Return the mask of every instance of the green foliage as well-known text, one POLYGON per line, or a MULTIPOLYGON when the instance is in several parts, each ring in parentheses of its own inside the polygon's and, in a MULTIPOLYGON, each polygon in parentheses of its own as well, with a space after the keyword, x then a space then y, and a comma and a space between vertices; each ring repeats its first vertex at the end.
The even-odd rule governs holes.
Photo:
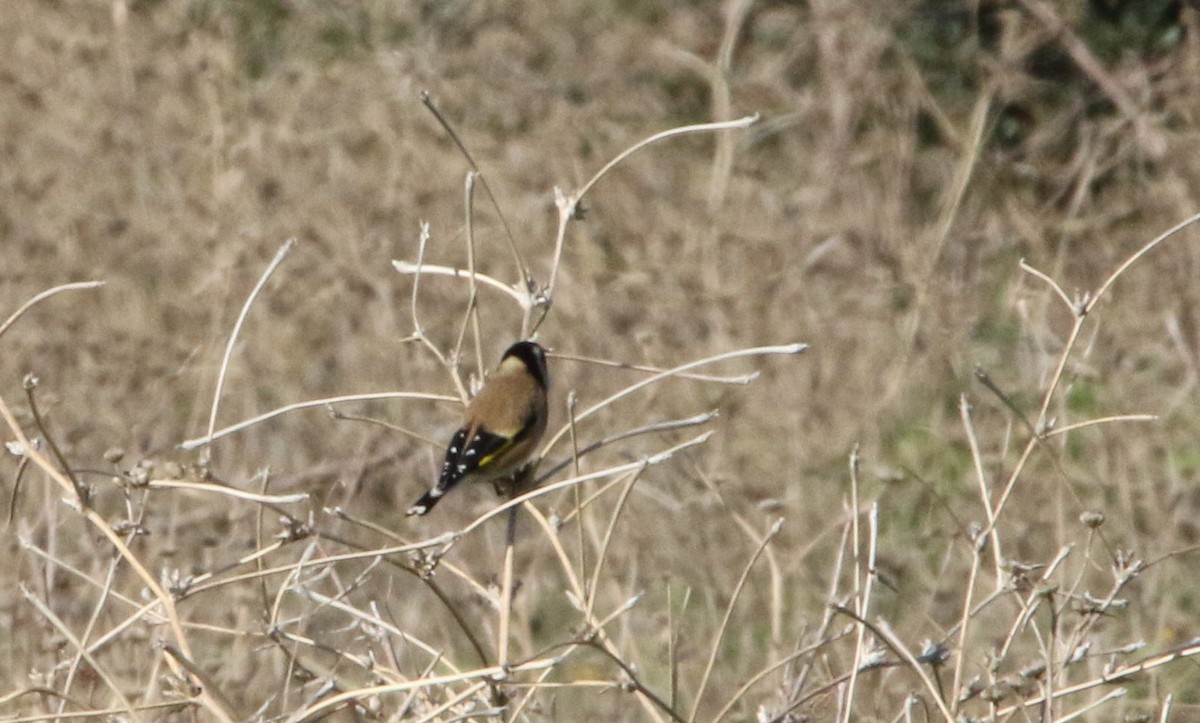
POLYGON ((685 5, 687 0, 613 0, 612 6, 617 15, 626 20, 652 24, 660 23, 672 9, 685 5))
POLYGON ((246 73, 251 79, 262 77, 281 56, 285 47, 283 42, 284 32, 291 16, 290 3, 285 0, 230 0, 225 7, 235 18, 236 34, 241 51, 241 60, 246 73))
POLYGON ((1099 390, 1096 384, 1089 379, 1077 378, 1069 385, 1067 391, 1067 408, 1074 413, 1086 417, 1094 416, 1100 412, 1101 408, 1098 398, 1099 390))
POLYGON ((962 494, 971 494, 971 487, 964 485, 965 476, 971 469, 971 459, 967 449, 957 446, 950 446, 930 429, 898 420, 885 440, 886 447, 894 452, 894 464, 916 472, 930 486, 932 491, 943 496, 956 496, 962 494))
POLYGON ((1110 61, 1131 55, 1151 56, 1169 52, 1179 45, 1183 37, 1182 13, 1183 3, 1179 0, 1088 0, 1088 10, 1080 27, 1079 33, 1090 49, 1100 57, 1110 61))
POLYGON ((1181 474, 1190 476, 1200 472, 1200 445, 1196 444, 1193 439, 1185 442, 1173 445, 1171 449, 1171 465, 1181 474))
POLYGON ((979 85, 981 39, 974 10, 979 4, 962 0, 924 0, 910 9, 898 23, 898 35, 906 51, 917 64, 930 88, 938 97, 966 101, 979 85))
POLYGON ((1025 338, 1025 332, 1020 319, 1014 311, 995 304, 988 308, 972 328, 972 338, 985 346, 1004 352, 1009 352, 1017 347, 1025 338))

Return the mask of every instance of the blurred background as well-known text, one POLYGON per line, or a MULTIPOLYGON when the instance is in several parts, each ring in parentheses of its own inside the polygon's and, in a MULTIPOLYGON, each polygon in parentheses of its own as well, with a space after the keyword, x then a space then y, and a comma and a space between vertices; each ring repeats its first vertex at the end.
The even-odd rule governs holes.
MULTIPOLYGON (((555 352, 665 368, 744 346, 808 342, 806 354, 735 361, 709 371, 763 374, 748 387, 679 380, 654 386, 579 427, 582 443, 642 424, 720 408, 713 440, 639 480, 610 553, 613 599, 647 589, 648 600, 623 624, 651 684, 662 683, 667 591, 692 590, 678 655, 696 673, 753 543, 731 512, 761 535, 777 516, 787 521, 772 546, 783 587, 773 594, 765 577, 744 592, 712 682, 727 695, 778 651, 791 651, 822 621, 848 510, 850 450, 861 449, 860 502, 880 501, 880 563, 891 584, 873 603, 911 642, 942 638, 960 615, 966 524, 984 520, 959 404, 967 396, 990 485, 1002 485, 1036 415, 1073 321, 1067 306, 1019 260, 1052 276, 1072 298, 1096 289, 1127 256, 1200 209, 1200 14, 1190 1, 902 0, 898 1, 298 2, 283 0, 122 0, 84 3, 7 0, 0 32, 0 318, 51 285, 97 278, 107 286, 54 297, 18 321, 0 342, 0 393, 33 434, 21 377, 33 372, 47 428, 75 468, 97 470, 98 507, 115 518, 125 507, 104 450, 124 449, 123 469, 140 461, 189 469, 199 458, 176 445, 205 431, 223 349, 247 294, 285 239, 297 244, 251 308, 228 368, 218 427, 309 398, 387 390, 456 393, 448 375, 411 335, 412 278, 393 270, 392 259, 415 261, 420 222, 432 224, 426 262, 466 267, 465 158, 418 97, 427 89, 481 167, 536 281, 548 281, 557 219, 553 189, 576 189, 619 152, 661 129, 759 113, 750 130, 671 139, 631 157, 594 187, 568 233, 553 306, 539 336, 555 352), (770 622, 771 595, 783 594, 783 620, 770 622), (974 379, 979 366, 1014 407, 974 379)), ((1128 412, 1158 414, 1157 421, 1097 426, 1051 439, 1033 457, 1000 524, 1012 559, 1046 562, 1066 543, 1096 555, 1078 575, 1105 575, 1118 548, 1149 560, 1198 543, 1200 231, 1186 230, 1131 267, 1092 314, 1048 410, 1059 426, 1128 412), (1102 543, 1077 521, 1082 512, 1103 513, 1102 543)), ((461 490, 426 520, 401 516, 437 473, 442 448, 373 424, 335 419, 319 409, 293 413, 221 440, 211 448, 213 476, 239 488, 270 467, 272 492, 301 492, 414 539, 463 525, 496 503, 490 490, 461 490)), ((0 628, 24 631, 0 642, 0 689, 16 690, 63 653, 14 588, 19 579, 81 626, 95 605, 94 592, 21 548, 28 538, 87 569, 92 538, 51 512, 59 494, 32 474, 17 496, 0 569, 0 628)), ((204 570, 254 550, 253 509, 182 496, 147 509, 139 549, 156 567, 204 570)), ((1126 592, 1133 602, 1112 635, 1163 649, 1196 635, 1194 558, 1182 553, 1157 565, 1126 592)), ((519 611, 527 654, 572 624, 547 550, 518 550, 519 611)), ((565 421, 568 392, 586 407, 645 374, 555 358, 552 429, 565 421)), ((455 345, 468 296, 463 282, 430 276, 421 280, 420 321, 438 347, 455 345)), ((344 407, 444 442, 460 418, 455 404, 389 401, 344 407)), ((197 652, 218 681, 239 681, 251 710, 272 673, 246 671, 273 658, 250 642, 222 661, 219 636, 197 652)), ((509 283, 518 281, 498 212, 478 193, 474 219, 479 269, 509 283)), ((482 290, 484 367, 520 334, 520 317, 510 299, 482 290)), ((1200 703, 1195 667, 1184 663, 1121 704, 1133 712, 1174 690, 1179 705, 1200 703)), ((683 432, 634 440, 596 456, 593 468, 634 459, 687 438, 683 432)), ((459 548, 460 563, 488 570, 500 559, 499 524, 459 548)), ((258 608, 229 600, 182 611, 253 630, 258 608)), ((416 624, 430 609, 398 580, 396 616, 416 624)), ((18 461, 0 465, 7 500, 18 461)), ((479 375, 469 334, 463 375, 479 375)), ((549 496, 545 507, 567 511, 571 498, 549 496)), ((894 675, 869 684, 899 690, 894 675)))

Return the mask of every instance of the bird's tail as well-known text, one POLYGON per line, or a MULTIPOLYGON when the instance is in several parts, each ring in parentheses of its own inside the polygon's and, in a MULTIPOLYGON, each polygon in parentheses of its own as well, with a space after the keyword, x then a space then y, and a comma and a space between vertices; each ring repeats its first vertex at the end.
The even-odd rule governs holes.
POLYGON ((444 495, 446 490, 438 487, 434 487, 427 492, 412 506, 406 512, 406 516, 422 516, 428 513, 444 495))

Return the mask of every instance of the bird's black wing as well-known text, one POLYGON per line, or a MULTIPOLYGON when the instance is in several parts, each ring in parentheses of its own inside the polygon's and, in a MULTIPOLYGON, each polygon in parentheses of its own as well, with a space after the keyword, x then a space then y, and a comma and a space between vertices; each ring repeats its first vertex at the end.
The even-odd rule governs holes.
POLYGON ((474 436, 468 441, 469 429, 464 427, 456 432, 448 446, 442 470, 437 484, 420 498, 408 511, 407 515, 423 515, 429 512, 437 502, 444 495, 466 476, 477 469, 514 440, 480 429, 476 430, 474 436))
POLYGON ((464 477, 489 463, 496 455, 513 442, 515 438, 510 438, 495 434, 479 427, 470 441, 466 441, 467 429, 460 430, 452 440, 448 449, 438 485, 448 490, 460 481, 464 477))

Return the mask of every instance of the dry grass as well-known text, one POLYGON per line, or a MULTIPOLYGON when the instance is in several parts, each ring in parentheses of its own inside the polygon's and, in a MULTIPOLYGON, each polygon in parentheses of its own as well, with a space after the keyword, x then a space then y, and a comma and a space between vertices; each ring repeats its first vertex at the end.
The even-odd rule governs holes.
POLYGON ((572 3, 299 4, 194 0, 67 4, 9 0, 0 29, 0 325, 0 406, 9 453, 0 467, 11 508, 0 580, 0 721, 88 718, 307 720, 332 712, 385 719, 622 720, 1192 720, 1200 705, 1195 642, 1200 323, 1200 230, 1154 239, 1197 212, 1200 49, 1197 12, 1150 0, 1114 16, 1068 2, 572 3), (429 482, 462 398, 504 347, 545 315, 538 334, 552 349, 556 440, 541 468, 546 482, 510 516, 487 489, 460 490, 427 520, 400 516, 429 482), (607 162, 659 130, 754 113, 755 127, 665 139, 621 161, 574 206, 574 196, 607 162), (479 178, 495 195, 529 274, 554 303, 496 289, 482 280, 520 281, 508 235, 479 178), (184 450, 179 443, 292 404, 349 395, 374 397, 292 410, 184 450), (481 178, 418 96, 427 89, 477 162, 481 178), (730 353, 735 357, 673 374, 596 406, 662 371, 730 353), (65 288, 16 313, 42 291, 91 279, 104 286, 65 288), (435 272, 475 266, 476 282, 435 272), (292 237, 297 241, 268 276, 272 256, 292 237))

